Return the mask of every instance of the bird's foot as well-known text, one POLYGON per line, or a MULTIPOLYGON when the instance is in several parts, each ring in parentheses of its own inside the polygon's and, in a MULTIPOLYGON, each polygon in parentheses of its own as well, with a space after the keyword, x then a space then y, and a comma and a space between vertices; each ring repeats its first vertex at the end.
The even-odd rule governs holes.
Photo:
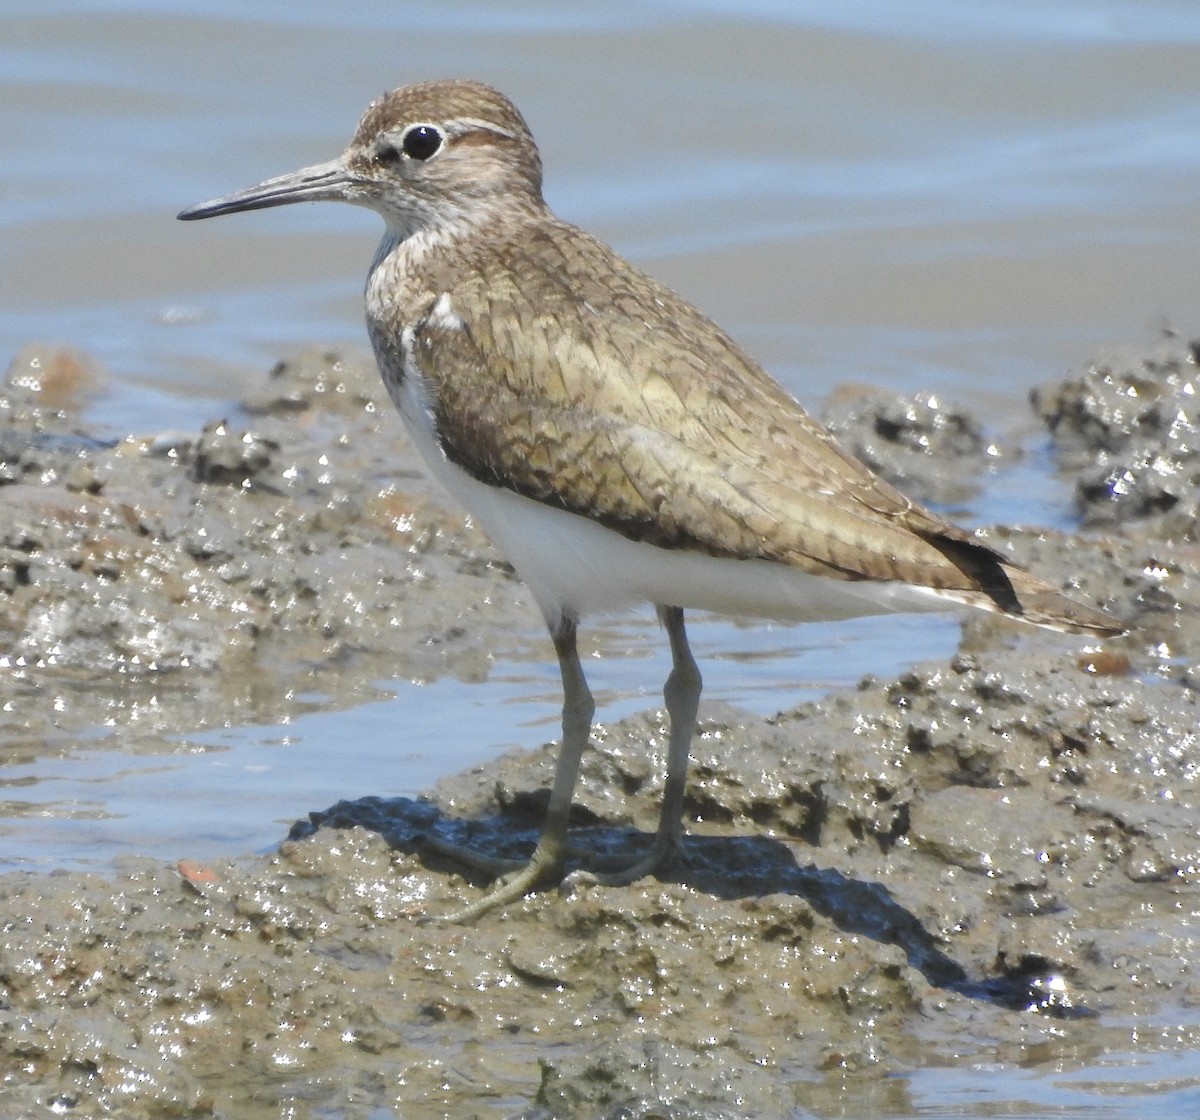
MULTIPOLYGON (((427 836, 423 842, 426 849, 495 878, 492 888, 477 901, 450 914, 425 920, 456 924, 470 924, 489 911, 518 901, 539 888, 559 883, 566 890, 589 885, 624 886, 668 868, 682 858, 681 838, 674 835, 658 835, 650 851, 641 856, 615 855, 591 859, 590 868, 577 870, 564 877, 566 850, 557 853, 554 845, 539 844, 528 862, 491 856, 434 836, 427 836)), ((571 848, 570 855, 583 854, 571 848)))
POLYGON ((487 855, 430 835, 423 840, 425 848, 492 877, 496 880, 484 896, 471 904, 444 916, 430 917, 426 921, 456 924, 469 924, 490 911, 517 901, 538 888, 560 882, 564 872, 565 853, 553 844, 539 843, 529 861, 514 860, 487 855))
POLYGON ((649 852, 640 857, 610 856, 594 860, 591 867, 573 872, 564 879, 563 884, 565 888, 585 885, 626 886, 642 878, 662 871, 670 867, 682 858, 681 838, 673 835, 658 835, 649 852))
POLYGON ((421 849, 448 859, 470 870, 477 871, 486 876, 496 879, 509 875, 520 870, 528 865, 528 861, 493 856, 444 839, 436 835, 427 834, 421 838, 420 845, 421 849))

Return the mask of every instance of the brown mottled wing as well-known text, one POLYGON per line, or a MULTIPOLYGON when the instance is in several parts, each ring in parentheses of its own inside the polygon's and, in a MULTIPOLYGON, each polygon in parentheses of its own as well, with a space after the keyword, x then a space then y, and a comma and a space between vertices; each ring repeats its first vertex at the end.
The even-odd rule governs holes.
POLYGON ((769 559, 832 578, 896 580, 978 598, 994 608, 1041 623, 1085 629, 1116 629, 1107 616, 1085 610, 1002 559, 986 546, 907 499, 846 452, 718 328, 679 298, 576 229, 552 226, 524 239, 516 237, 445 290, 461 326, 430 312, 414 334, 418 363, 429 383, 438 433, 448 457, 476 478, 601 522, 632 539, 720 556, 769 559), (464 318, 465 307, 486 309, 464 318))

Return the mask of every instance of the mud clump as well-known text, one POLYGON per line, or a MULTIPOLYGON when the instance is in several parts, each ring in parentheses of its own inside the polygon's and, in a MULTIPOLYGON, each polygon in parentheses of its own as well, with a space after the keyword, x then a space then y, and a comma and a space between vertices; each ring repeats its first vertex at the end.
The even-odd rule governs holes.
MULTIPOLYGON (((1103 539, 992 528, 989 543, 1132 623, 1131 633, 1100 648, 982 615, 969 620, 957 655, 763 719, 726 704, 703 704, 688 789, 686 859, 670 873, 623 889, 589 885, 583 875, 463 929, 421 920, 458 909, 487 887, 423 848, 431 833, 507 855, 527 854, 537 834, 557 748, 511 753, 410 800, 360 799, 313 812, 272 855, 176 865, 126 859, 113 875, 15 873, 0 877, 0 1113, 7 1116, 238 1117, 730 1117, 826 1114, 911 1113, 904 1071, 963 1061, 1068 1068, 1105 1054, 1183 1053, 1200 1045, 1194 916, 1199 881, 1198 555, 1183 523, 1116 502, 1103 539)), ((405 672, 485 678, 488 646, 520 640, 531 618, 525 592, 468 523, 441 508, 362 358, 312 350, 282 365, 236 409, 197 432, 99 436, 83 429, 69 399, 51 402, 25 379, 10 378, 0 415, 0 740, 7 752, 51 755, 119 709, 139 709, 141 734, 189 731, 213 719, 269 720, 296 711, 305 685, 352 704, 368 679, 405 672)), ((662 793, 666 716, 654 711, 598 729, 583 764, 573 835, 577 869, 650 842, 662 793)), ((955 438, 912 453, 956 483, 994 440, 965 415, 955 438)), ((1085 392, 1068 383, 1039 395, 1063 441, 1085 392)), ((1172 425, 1139 423, 1137 444, 1177 454, 1172 425)), ((1164 401, 1186 372, 1186 355, 1155 382, 1164 401)), ((1108 427, 1106 456, 1133 445, 1108 427)))
POLYGON ((1005 454, 999 441, 988 438, 975 416, 932 393, 919 393, 911 397, 871 387, 853 385, 837 388, 823 415, 824 422, 836 434, 844 446, 875 471, 920 501, 947 504, 966 502, 977 495, 979 475, 989 462, 1005 454))
POLYGON ((1196 341, 1186 345, 1171 339, 1152 351, 1119 353, 1098 358, 1081 373, 1033 392, 1033 404, 1052 432, 1062 463, 1079 474, 1075 490, 1076 502, 1085 526, 1097 529, 1135 522, 1146 524, 1156 536, 1196 541, 1200 484, 1200 379, 1196 341))

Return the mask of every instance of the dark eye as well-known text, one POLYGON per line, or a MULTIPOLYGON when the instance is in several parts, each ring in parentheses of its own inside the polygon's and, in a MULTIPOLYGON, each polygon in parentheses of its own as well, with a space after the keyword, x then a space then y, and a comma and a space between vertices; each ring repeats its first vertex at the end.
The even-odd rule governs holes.
POLYGON ((444 144, 444 136, 437 127, 427 124, 416 124, 409 127, 404 133, 401 140, 401 146, 403 153, 413 159, 422 161, 427 160, 436 154, 444 144))

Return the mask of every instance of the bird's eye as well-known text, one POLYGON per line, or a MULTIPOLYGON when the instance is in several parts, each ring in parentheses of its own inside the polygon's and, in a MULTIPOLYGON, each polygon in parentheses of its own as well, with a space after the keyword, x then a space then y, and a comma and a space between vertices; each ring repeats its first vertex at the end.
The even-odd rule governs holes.
POLYGON ((405 155, 415 160, 424 161, 434 156, 444 144, 444 134, 436 127, 429 124, 414 124, 405 131, 401 139, 401 149, 405 155))

